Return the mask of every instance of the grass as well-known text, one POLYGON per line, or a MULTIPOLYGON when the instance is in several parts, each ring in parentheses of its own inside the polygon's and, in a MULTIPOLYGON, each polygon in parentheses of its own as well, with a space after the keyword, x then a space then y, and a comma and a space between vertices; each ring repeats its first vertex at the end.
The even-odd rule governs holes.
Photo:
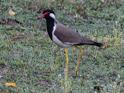
POLYGON ((0 25, 0 93, 63 93, 64 89, 64 71, 65 57, 62 49, 58 48, 54 43, 53 44, 46 33, 45 22, 43 19, 40 23, 36 18, 38 14, 37 11, 41 8, 42 11, 45 8, 53 8, 56 13, 57 19, 66 25, 71 27, 77 30, 83 35, 87 35, 93 39, 97 39, 99 41, 108 43, 110 46, 104 49, 99 49, 95 47, 90 47, 84 46, 84 53, 82 57, 80 68, 79 77, 75 78, 75 73, 73 69, 75 69, 78 50, 76 51, 74 59, 72 53, 72 48, 69 49, 69 57, 70 61, 69 66, 69 72, 70 80, 66 82, 69 86, 70 93, 93 93, 95 90, 99 93, 124 93, 124 59, 123 61, 124 55, 124 40, 123 42, 124 36, 123 37, 124 17, 123 15, 124 11, 124 7, 123 3, 119 0, 118 1, 114 0, 108 3, 106 2, 102 2, 98 0, 94 1, 86 0, 85 3, 78 0, 77 1, 73 0, 63 0, 59 1, 49 0, 5 0, 1 0, 0 7, 0 18, 11 18, 16 19, 22 22, 24 26, 16 25, 17 26, 0 25), (7 82, 17 82, 17 88, 7 87, 3 84, 7 82), (9 6, 12 6, 17 15, 14 16, 8 16, 8 10, 9 6))

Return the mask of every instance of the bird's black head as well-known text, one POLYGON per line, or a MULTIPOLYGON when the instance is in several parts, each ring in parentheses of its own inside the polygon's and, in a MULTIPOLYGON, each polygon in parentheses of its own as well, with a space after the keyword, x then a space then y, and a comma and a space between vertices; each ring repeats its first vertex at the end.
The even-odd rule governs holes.
POLYGON ((38 17, 38 19, 42 19, 43 18, 48 19, 46 18, 51 18, 55 19, 55 14, 53 10, 47 9, 45 10, 41 13, 40 14, 38 17))

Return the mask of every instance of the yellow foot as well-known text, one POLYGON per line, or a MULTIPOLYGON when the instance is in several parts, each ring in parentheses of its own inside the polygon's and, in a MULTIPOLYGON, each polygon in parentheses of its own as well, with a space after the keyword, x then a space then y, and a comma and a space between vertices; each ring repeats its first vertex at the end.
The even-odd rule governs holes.
POLYGON ((76 76, 77 77, 79 73, 78 68, 80 67, 76 66, 75 70, 76 76))
POLYGON ((70 92, 72 88, 72 83, 70 79, 66 80, 64 80, 64 93, 70 93, 70 92))

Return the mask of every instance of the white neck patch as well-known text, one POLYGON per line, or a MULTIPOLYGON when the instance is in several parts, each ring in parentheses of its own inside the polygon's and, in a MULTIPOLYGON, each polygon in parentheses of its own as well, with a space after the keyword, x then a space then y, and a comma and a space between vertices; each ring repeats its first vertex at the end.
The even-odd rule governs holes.
POLYGON ((51 12, 49 16, 53 18, 54 19, 55 19, 55 15, 52 13, 51 12))

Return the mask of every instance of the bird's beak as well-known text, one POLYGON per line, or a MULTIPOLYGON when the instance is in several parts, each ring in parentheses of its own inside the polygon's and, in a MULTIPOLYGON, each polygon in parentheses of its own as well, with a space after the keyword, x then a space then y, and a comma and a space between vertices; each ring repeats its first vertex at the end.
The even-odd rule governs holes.
POLYGON ((42 13, 39 15, 37 19, 41 19, 46 17, 44 16, 46 16, 50 13, 48 12, 47 12, 43 14, 42 13))
POLYGON ((37 18, 37 19, 41 19, 44 18, 44 14, 40 14, 37 18))

